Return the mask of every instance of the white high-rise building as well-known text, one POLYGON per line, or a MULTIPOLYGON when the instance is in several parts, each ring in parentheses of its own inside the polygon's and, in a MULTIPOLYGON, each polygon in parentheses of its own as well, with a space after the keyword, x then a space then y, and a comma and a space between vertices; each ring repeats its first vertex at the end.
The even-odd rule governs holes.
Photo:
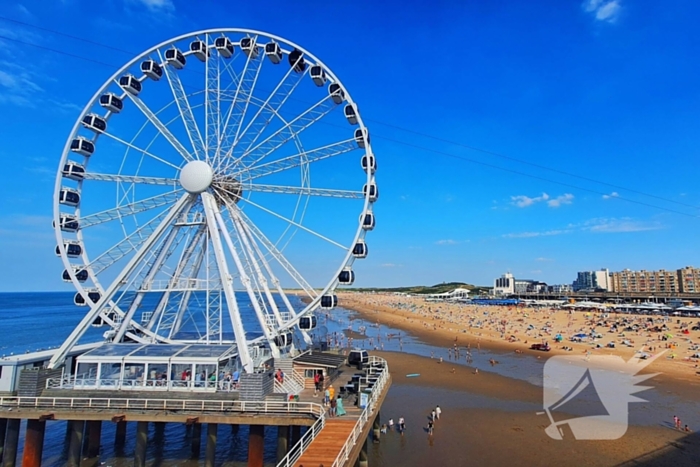
POLYGON ((515 293, 515 279, 513 275, 509 273, 504 274, 499 278, 495 279, 494 284, 494 295, 509 295, 515 293))

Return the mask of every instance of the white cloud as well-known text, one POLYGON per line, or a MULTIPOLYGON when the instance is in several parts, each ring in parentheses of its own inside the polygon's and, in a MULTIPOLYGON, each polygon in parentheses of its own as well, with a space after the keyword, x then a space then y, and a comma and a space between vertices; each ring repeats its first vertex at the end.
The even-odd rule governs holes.
POLYGON ((614 23, 618 18, 622 8, 621 4, 621 0, 585 0, 582 5, 582 8, 587 12, 593 15, 597 21, 601 21, 610 23, 614 23))
POLYGON ((590 220, 584 223, 581 229, 595 233, 625 233, 646 231, 659 230, 664 228, 660 223, 654 222, 649 222, 637 221, 630 218, 599 218, 590 220))
POLYGON ((384 263, 380 265, 380 267, 387 268, 391 268, 402 267, 402 265, 401 264, 389 263, 384 263))
POLYGON ((175 10, 172 0, 130 0, 141 4, 145 6, 150 10, 154 12, 160 12, 165 11, 170 12, 175 10))
POLYGON ((435 244, 440 245, 455 245, 461 243, 461 242, 456 240, 450 239, 442 239, 437 241, 436 240, 435 244))
POLYGON ((548 206, 553 208, 557 208, 564 204, 572 204, 573 198, 574 200, 574 195, 570 194, 571 193, 567 193, 556 197, 558 198, 551 199, 547 201, 548 206))
POLYGON ((574 194, 566 193, 553 198, 548 194, 543 192, 541 196, 531 197, 524 195, 511 196, 511 204, 519 208, 525 208, 541 202, 546 202, 549 207, 553 208, 557 208, 565 204, 572 204, 574 198, 574 194))
POLYGON ((16 4, 16 9, 23 15, 26 17, 33 17, 32 13, 23 5, 19 4, 17 6, 16 4))
POLYGON ((27 70, 15 65, 10 64, 7 62, 0 62, 0 78, 0 103, 9 103, 20 106, 27 107, 36 107, 37 101, 33 98, 37 94, 43 92, 43 89, 34 81, 32 76, 27 70))
POLYGON ((549 200, 549 196, 547 193, 543 193, 540 197, 530 197, 523 195, 511 196, 512 204, 520 208, 528 207, 532 205, 540 202, 549 200))
POLYGON ((619 193, 617 192, 612 192, 609 194, 602 195, 602 199, 607 199, 619 197, 619 193))
POLYGON ((547 236, 552 236, 565 234, 573 232, 572 230, 566 229, 562 229, 558 230, 553 230, 538 232, 529 232, 511 233, 502 235, 503 238, 529 238, 547 236))
MULTIPOLYGON (((650 222, 640 221, 629 218, 595 218, 580 223, 567 225, 565 229, 557 229, 542 231, 533 231, 510 233, 501 235, 502 238, 531 238, 551 236, 567 234, 579 232, 602 233, 629 233, 664 229, 663 225, 657 222, 650 222)), ((536 261, 553 261, 546 258, 537 258, 536 261)))
POLYGON ((553 259, 544 257, 539 257, 535 259, 535 261, 542 262, 550 262, 554 261, 553 259))

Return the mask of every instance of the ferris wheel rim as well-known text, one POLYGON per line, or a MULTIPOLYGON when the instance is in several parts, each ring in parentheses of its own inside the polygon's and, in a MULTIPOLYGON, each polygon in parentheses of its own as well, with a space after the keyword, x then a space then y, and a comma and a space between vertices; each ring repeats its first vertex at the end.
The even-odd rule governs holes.
MULTIPOLYGON (((64 266, 77 292, 85 297, 89 292, 77 278, 71 262, 64 248, 66 237, 61 227, 62 206, 59 199, 63 184, 62 169, 69 160, 71 141, 78 135, 83 120, 114 81, 147 57, 181 41, 200 36, 208 37, 217 34, 247 34, 271 39, 299 50, 322 68, 334 82, 340 85, 344 93, 344 100, 358 108, 347 89, 329 67, 316 56, 303 47, 285 38, 262 31, 243 28, 215 28, 191 32, 164 41, 140 53, 121 67, 101 85, 80 113, 68 137, 59 162, 53 196, 54 207, 53 212, 54 230, 58 249, 64 266)), ((288 328, 297 324, 300 318, 314 311, 320 304, 321 298, 338 286, 338 276, 345 267, 352 266, 355 260, 351 247, 366 236, 366 231, 360 222, 354 234, 352 242, 335 274, 311 302, 299 312, 295 318, 286 322, 284 327, 288 328)), ((369 192, 365 194, 361 215, 372 211, 369 192)), ((105 294, 105 288, 100 282, 98 274, 91 274, 91 280, 96 288, 105 294)), ((83 248, 82 256, 85 269, 91 267, 87 249, 83 248)), ((365 157, 374 157, 370 142, 366 140, 365 157)), ((361 114, 357 111, 358 128, 366 130, 361 114)), ((75 232, 81 244, 85 245, 82 228, 75 232)), ((367 185, 374 180, 374 174, 367 169, 366 178, 367 185)), ((81 219, 79 205, 75 211, 76 218, 81 219)), ((184 162, 176 170, 181 173, 184 162)), ((82 187, 82 180, 77 185, 82 187)), ((163 342, 172 341, 164 338, 163 342)), ((182 192, 181 188, 176 191, 182 192)))

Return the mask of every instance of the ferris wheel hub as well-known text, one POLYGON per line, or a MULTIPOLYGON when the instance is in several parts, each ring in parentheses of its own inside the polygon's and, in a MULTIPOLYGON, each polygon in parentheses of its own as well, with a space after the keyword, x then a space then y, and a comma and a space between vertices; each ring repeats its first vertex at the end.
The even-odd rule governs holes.
POLYGON ((200 160, 195 160, 187 163, 181 170, 179 180, 182 187, 188 192, 192 194, 198 194, 204 192, 211 185, 213 178, 213 168, 207 163, 200 160))

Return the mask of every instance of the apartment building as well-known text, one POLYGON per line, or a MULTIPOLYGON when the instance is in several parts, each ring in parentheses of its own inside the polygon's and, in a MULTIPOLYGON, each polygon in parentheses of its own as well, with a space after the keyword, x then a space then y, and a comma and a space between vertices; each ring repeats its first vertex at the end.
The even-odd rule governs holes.
POLYGON ((611 291, 616 292, 624 293, 628 292, 633 293, 677 293, 682 292, 680 284, 678 271, 665 271, 667 270, 649 271, 644 270, 638 271, 633 271, 626 269, 619 272, 610 273, 611 291))
POLYGON ((677 271, 678 277, 679 282, 680 292, 685 293, 700 293, 700 268, 694 268, 690 266, 686 266, 685 268, 680 269, 677 271))

